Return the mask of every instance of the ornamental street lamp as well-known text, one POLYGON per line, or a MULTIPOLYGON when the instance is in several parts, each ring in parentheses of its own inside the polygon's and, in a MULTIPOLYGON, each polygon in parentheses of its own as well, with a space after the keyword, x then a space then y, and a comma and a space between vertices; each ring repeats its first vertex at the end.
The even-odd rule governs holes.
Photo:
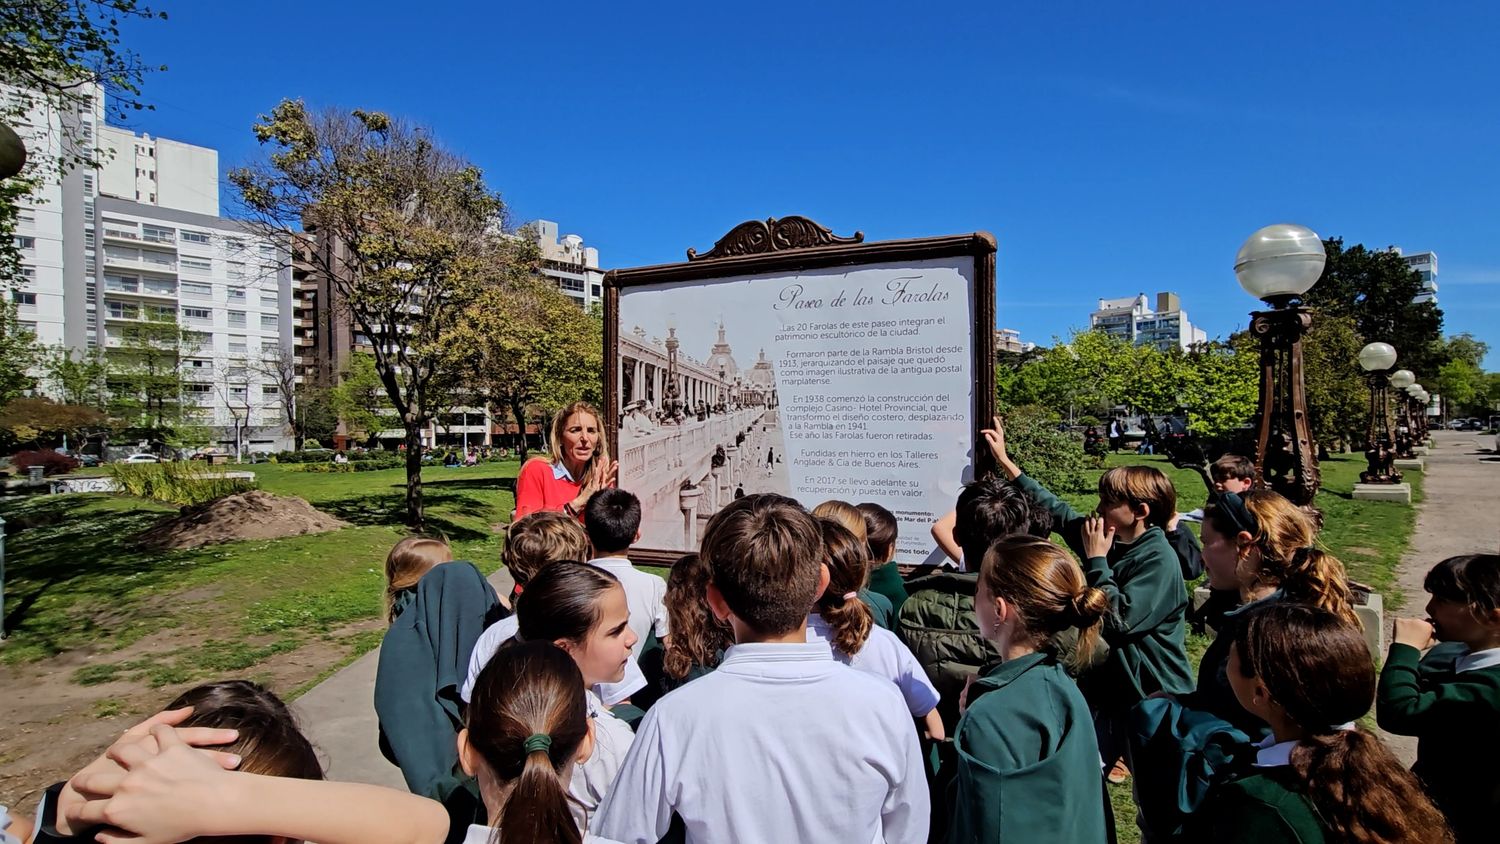
POLYGON ((1428 419, 1427 410, 1431 395, 1419 384, 1414 383, 1405 390, 1411 404, 1413 415, 1413 438, 1415 443, 1426 444, 1428 437, 1428 419))
POLYGON ((1411 459, 1416 456, 1413 450, 1415 445, 1414 398, 1410 390, 1416 383, 1415 375, 1409 370, 1402 369, 1390 374, 1388 381, 1389 385, 1396 390, 1397 410, 1397 425, 1394 444, 1397 459, 1411 459))
POLYGON ((1358 355, 1360 366, 1365 370, 1370 390, 1369 417, 1366 440, 1367 471, 1361 473, 1361 482, 1368 484, 1393 484, 1401 482, 1401 473, 1392 466, 1396 455, 1389 422, 1388 392, 1390 371, 1397 359, 1397 352, 1390 344, 1376 341, 1364 347, 1358 355))
POLYGON ((8 125, 0 122, 0 179, 6 179, 20 174, 24 168, 27 157, 27 151, 19 135, 8 125))
POLYGON ((1320 237, 1308 228, 1292 224, 1274 224, 1254 232, 1239 249, 1234 266, 1238 281, 1249 294, 1268 303, 1270 310, 1252 312, 1251 331, 1260 341, 1260 403, 1255 465, 1258 484, 1270 488, 1300 506, 1311 506, 1320 485, 1320 474, 1307 416, 1302 357, 1302 339, 1311 325, 1311 313, 1300 305, 1300 298, 1319 280, 1326 262, 1326 253, 1320 237))

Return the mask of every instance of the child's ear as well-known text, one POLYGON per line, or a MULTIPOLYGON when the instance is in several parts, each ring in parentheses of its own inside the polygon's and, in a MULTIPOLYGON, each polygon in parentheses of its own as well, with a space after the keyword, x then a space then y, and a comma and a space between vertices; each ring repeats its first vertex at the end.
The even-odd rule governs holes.
POLYGON ((814 603, 820 600, 826 593, 828 585, 831 581, 831 576, 827 564, 820 564, 820 586, 814 597, 814 603))
POLYGON ((459 733, 456 740, 459 759, 463 771, 470 776, 475 776, 477 770, 474 764, 473 754, 474 752, 469 741, 469 732, 467 728, 462 728, 459 733))
POLYGON ((706 588, 706 598, 712 613, 721 622, 729 620, 731 612, 721 592, 716 585, 710 582, 706 588))
POLYGON ((1495 627, 1500 627, 1500 608, 1496 608, 1485 613, 1476 613, 1479 621, 1486 626, 1495 627))
POLYGON ((638 529, 635 533, 634 539, 632 544, 638 544, 641 538, 641 533, 638 529))
POLYGON ((1132 515, 1139 521, 1147 521, 1151 513, 1151 508, 1149 504, 1144 502, 1140 502, 1131 507, 1132 515))

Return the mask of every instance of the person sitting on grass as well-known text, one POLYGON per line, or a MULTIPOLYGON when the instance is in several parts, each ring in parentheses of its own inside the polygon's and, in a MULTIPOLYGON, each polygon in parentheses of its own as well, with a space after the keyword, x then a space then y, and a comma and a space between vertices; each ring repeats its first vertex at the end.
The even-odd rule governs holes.
MULTIPOLYGON (((1185 650, 1185 615, 1187 604, 1178 558, 1163 532, 1176 510, 1176 493, 1168 477, 1151 466, 1122 466, 1105 471, 1098 483, 1099 502, 1094 514, 1082 515, 1026 474, 1007 452, 1002 422, 996 417, 993 428, 982 432, 1000 469, 1037 503, 1045 505, 1052 514, 1052 528, 1080 560, 1088 583, 1108 595, 1111 611, 1105 619, 1103 637, 1110 649, 1105 663, 1081 676, 1080 684, 1095 713, 1103 759, 1111 767, 1127 753, 1126 725, 1131 707, 1158 691, 1176 695, 1193 690, 1193 680, 1185 650)), ((1124 771, 1111 771, 1111 781, 1122 781, 1124 771)))
POLYGON ((1449 821, 1460 844, 1494 840, 1496 818, 1500 816, 1500 773, 1490 761, 1500 756, 1500 554, 1470 554, 1445 559, 1427 573, 1423 586, 1432 596, 1425 609, 1432 621, 1404 618, 1395 620, 1393 640, 1381 675, 1377 703, 1377 723, 1390 733, 1419 736, 1415 773, 1449 821))

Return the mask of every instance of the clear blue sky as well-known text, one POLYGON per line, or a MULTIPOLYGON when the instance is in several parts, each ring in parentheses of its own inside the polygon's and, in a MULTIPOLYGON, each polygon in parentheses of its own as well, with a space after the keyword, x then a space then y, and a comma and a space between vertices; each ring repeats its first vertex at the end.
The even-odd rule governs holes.
POLYGON ((548 218, 599 247, 606 267, 677 261, 745 219, 803 213, 838 231, 880 239, 988 230, 998 238, 999 323, 1040 342, 1084 324, 1098 297, 1177 290, 1191 317, 1214 337, 1243 326, 1254 303, 1235 283, 1231 264, 1241 240, 1261 225, 1290 220, 1351 243, 1437 251, 1447 332, 1470 331, 1500 350, 1500 189, 1499 6, 1493 3, 973 3, 648 3, 330 2, 153 0, 171 20, 129 27, 125 36, 151 62, 170 66, 147 80, 144 97, 158 105, 133 128, 218 148, 226 168, 257 154, 249 124, 281 98, 382 110, 427 124, 447 144, 478 162, 521 220, 548 218))

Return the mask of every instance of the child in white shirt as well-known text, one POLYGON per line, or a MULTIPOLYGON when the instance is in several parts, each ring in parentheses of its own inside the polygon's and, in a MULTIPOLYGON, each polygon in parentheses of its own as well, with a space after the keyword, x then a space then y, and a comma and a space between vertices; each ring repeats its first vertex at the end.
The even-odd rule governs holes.
POLYGON ((904 703, 892 683, 837 663, 826 644, 806 642, 806 610, 827 584, 819 525, 798 503, 784 496, 761 494, 738 499, 715 515, 706 528, 701 553, 713 573, 707 597, 716 616, 728 620, 737 640, 716 670, 666 695, 646 714, 624 766, 591 825, 592 832, 626 842, 655 843, 668 831, 674 815, 681 817, 688 842, 926 842, 930 802, 917 736, 904 703))
POLYGON ((629 548, 640 537, 641 505, 636 496, 624 489, 601 489, 590 498, 584 509, 584 525, 593 553, 589 563, 610 572, 620 581, 626 592, 631 627, 638 639, 632 654, 638 660, 652 631, 664 645, 670 629, 664 602, 666 584, 662 577, 637 569, 626 556, 629 548))

